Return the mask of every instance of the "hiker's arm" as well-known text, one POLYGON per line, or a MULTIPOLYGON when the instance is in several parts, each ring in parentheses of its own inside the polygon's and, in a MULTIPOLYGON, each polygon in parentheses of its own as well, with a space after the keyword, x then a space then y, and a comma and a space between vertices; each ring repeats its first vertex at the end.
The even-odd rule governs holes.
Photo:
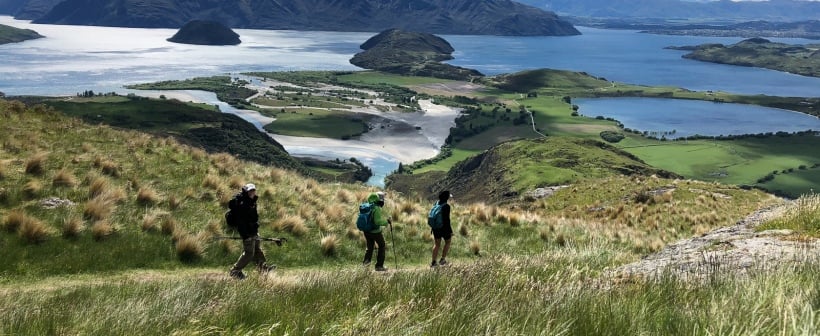
POLYGON ((380 207, 375 207, 374 218, 374 223, 379 226, 387 226, 389 223, 389 219, 386 218, 383 211, 380 207))

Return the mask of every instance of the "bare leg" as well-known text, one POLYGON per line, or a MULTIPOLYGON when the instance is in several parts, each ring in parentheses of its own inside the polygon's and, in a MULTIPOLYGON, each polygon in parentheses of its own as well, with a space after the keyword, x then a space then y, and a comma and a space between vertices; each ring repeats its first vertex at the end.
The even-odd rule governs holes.
MULTIPOLYGON (((445 244, 442 251, 442 259, 446 259, 448 252, 450 248, 451 239, 446 239, 445 242, 445 244)), ((435 255, 434 258, 435 260, 435 255)))
POLYGON ((437 257, 440 245, 440 240, 435 238, 434 239, 434 245, 432 251, 432 259, 433 263, 435 263, 437 259, 436 260, 437 257))

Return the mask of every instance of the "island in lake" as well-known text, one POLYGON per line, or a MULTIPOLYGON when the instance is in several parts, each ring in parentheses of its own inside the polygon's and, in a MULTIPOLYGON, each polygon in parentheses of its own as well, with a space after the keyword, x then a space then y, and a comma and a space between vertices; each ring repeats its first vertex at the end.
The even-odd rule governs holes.
POLYGON ((21 29, 5 25, 0 24, 0 45, 9 43, 13 43, 22 42, 28 40, 41 38, 45 37, 32 30, 28 29, 21 29))
POLYGON ((792 45, 774 42, 761 38, 752 38, 728 46, 721 44, 704 44, 695 46, 667 47, 667 49, 684 50, 691 51, 683 56, 684 58, 716 63, 765 68, 813 77, 820 77, 820 44, 792 45))
POLYGON ((238 34, 226 26, 218 22, 203 20, 192 20, 184 25, 176 34, 167 40, 171 42, 187 44, 204 45, 237 45, 241 43, 238 34))

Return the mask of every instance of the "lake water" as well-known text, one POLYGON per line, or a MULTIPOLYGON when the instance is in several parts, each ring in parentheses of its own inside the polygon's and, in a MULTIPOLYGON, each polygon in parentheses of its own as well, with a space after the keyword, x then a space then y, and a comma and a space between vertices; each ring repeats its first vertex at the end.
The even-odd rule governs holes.
POLYGON ((648 98, 599 98, 594 99, 573 99, 573 104, 579 105, 579 113, 591 117, 601 116, 614 118, 624 124, 624 127, 644 131, 661 133, 655 136, 660 137, 666 132, 666 138, 670 139, 695 135, 704 135, 708 136, 753 134, 782 131, 791 132, 810 130, 820 130, 820 118, 796 112, 769 108, 752 105, 730 104, 701 101, 648 98))
MULTIPOLYGON (((72 95, 85 90, 127 93, 121 85, 252 71, 315 70, 357 70, 348 60, 359 50, 359 45, 376 33, 368 33, 238 30, 243 43, 237 46, 196 46, 171 43, 164 40, 177 32, 172 29, 145 29, 75 26, 37 25, 0 15, 0 24, 36 30, 47 38, 0 46, 0 91, 10 95, 72 95)), ((489 75, 539 68, 551 68, 582 71, 611 80, 634 84, 675 86, 695 90, 708 90, 747 94, 762 94, 784 96, 820 96, 820 79, 761 69, 714 64, 682 59, 683 51, 667 50, 662 47, 711 43, 733 44, 742 38, 730 38, 652 35, 620 30, 604 30, 581 27, 581 36, 554 37, 443 36, 456 50, 452 64, 473 68, 489 75)), ((378 176, 384 176, 399 164, 395 156, 374 148, 376 155, 363 161, 372 163, 378 176)), ((347 152, 342 148, 285 148, 293 154, 335 157, 352 157, 358 150, 347 152)), ((812 41, 800 39, 771 39, 776 41, 790 43, 808 43, 812 41)), ((630 109, 651 109, 653 104, 637 102, 630 109)), ((208 96, 202 102, 218 104, 208 96)), ((714 104, 713 113, 721 113, 714 104)))

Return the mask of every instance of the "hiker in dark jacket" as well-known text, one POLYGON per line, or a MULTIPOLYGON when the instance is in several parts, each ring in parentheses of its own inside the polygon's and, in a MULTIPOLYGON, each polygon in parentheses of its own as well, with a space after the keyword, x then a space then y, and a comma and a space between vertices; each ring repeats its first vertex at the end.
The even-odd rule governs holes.
POLYGON ((384 203, 385 196, 384 192, 371 193, 366 201, 375 205, 373 216, 373 222, 376 228, 368 232, 363 232, 366 239, 366 251, 363 262, 363 265, 367 266, 370 264, 374 248, 377 244, 378 248, 377 259, 375 267, 375 271, 386 271, 384 264, 386 253, 386 245, 384 237, 382 233, 382 226, 386 226, 392 224, 391 220, 385 216, 382 210, 384 203))
POLYGON ((258 220, 256 188, 254 184, 246 184, 230 203, 231 211, 236 213, 238 223, 237 230, 242 238, 243 246, 243 252, 230 271, 230 276, 242 280, 245 276, 242 271, 245 266, 253 260, 260 272, 267 272, 275 267, 266 265, 266 259, 264 253, 261 249, 258 234, 259 225, 258 220))
POLYGON ((431 230, 434 237, 434 245, 432 249, 432 258, 431 267, 448 264, 446 257, 450 247, 451 239, 453 232, 451 225, 450 215, 451 209, 450 205, 447 202, 451 196, 450 191, 442 191, 438 196, 439 199, 438 204, 442 206, 440 212, 442 219, 442 224, 441 228, 431 230), (440 248, 441 239, 445 241, 444 246, 441 250, 441 258, 437 263, 436 259, 440 248))

